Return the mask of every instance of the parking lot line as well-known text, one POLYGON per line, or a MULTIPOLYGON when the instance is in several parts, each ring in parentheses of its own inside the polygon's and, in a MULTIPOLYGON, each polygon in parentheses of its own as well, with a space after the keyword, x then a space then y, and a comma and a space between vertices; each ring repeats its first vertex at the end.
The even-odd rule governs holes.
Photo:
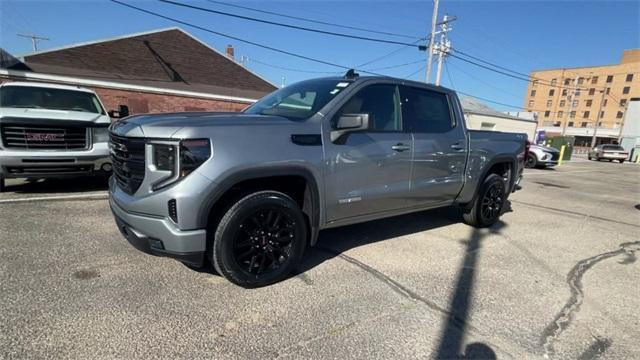
POLYGON ((86 200, 103 200, 108 198, 108 194, 105 190, 104 192, 88 194, 70 195, 53 196, 35 197, 22 198, 8 199, 1 199, 0 204, 20 203, 29 202, 54 201, 63 201, 86 200))

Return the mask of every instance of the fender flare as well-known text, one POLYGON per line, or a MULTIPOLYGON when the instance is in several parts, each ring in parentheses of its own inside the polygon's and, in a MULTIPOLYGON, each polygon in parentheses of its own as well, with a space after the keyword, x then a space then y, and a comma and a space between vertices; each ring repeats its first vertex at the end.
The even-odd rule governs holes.
POLYGON ((235 172, 225 178, 221 181, 216 181, 217 185, 213 191, 205 195, 203 203, 197 215, 198 223, 203 224, 207 224, 209 216, 219 199, 234 186, 239 183, 248 180, 278 176, 299 176, 305 178, 307 185, 304 195, 304 201, 305 205, 302 210, 309 218, 310 226, 310 232, 309 237, 310 245, 314 246, 317 241, 320 225, 321 206, 320 201, 320 194, 318 182, 310 170, 302 166, 290 165, 284 166, 273 166, 252 168, 235 172))
POLYGON ((485 165, 479 178, 477 186, 474 190, 474 194, 471 200, 467 204, 462 204, 465 209, 470 208, 475 201, 478 195, 482 181, 488 176, 490 170, 494 165, 502 163, 507 163, 511 164, 512 168, 512 172, 510 175, 507 194, 509 194, 515 183, 518 174, 514 173, 518 171, 518 161, 515 155, 501 154, 496 156, 490 161, 485 165))

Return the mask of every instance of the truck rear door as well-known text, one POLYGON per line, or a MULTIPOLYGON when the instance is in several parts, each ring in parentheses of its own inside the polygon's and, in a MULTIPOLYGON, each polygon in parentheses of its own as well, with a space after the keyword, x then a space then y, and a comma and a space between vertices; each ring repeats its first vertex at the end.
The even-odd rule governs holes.
POLYGON ((407 86, 400 86, 403 118, 414 139, 411 181, 411 200, 419 204, 434 204, 454 200, 463 186, 465 164, 467 157, 467 145, 463 122, 456 118, 454 110, 455 103, 448 93, 434 89, 429 89, 407 86))

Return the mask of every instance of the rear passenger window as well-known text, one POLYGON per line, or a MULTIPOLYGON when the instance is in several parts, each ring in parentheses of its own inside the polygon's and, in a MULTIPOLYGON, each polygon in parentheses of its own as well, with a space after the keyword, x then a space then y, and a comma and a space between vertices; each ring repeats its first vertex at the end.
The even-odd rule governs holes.
POLYGON ((442 133, 447 132, 454 127, 447 96, 439 92, 416 88, 403 86, 401 89, 402 111, 404 121, 407 125, 409 131, 421 133, 442 133))

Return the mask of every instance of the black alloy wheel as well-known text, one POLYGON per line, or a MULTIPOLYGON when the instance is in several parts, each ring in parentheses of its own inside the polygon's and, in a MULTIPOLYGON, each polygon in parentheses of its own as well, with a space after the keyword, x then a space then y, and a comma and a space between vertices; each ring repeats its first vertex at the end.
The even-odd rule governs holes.
POLYGON ((291 255, 292 242, 296 235, 295 220, 280 208, 263 208, 257 210, 245 218, 241 224, 234 240, 234 258, 238 265, 248 273, 258 275, 278 269, 288 260, 291 255))
POLYGON ((495 182, 486 190, 482 198, 480 206, 480 213, 483 221, 488 223, 496 220, 499 216, 503 206, 505 198, 504 193, 504 184, 500 182, 495 182))
POLYGON ((285 279, 300 263, 308 242, 306 219, 299 206, 293 199, 284 193, 273 191, 259 191, 246 196, 236 202, 230 207, 217 225, 210 254, 212 264, 217 272, 233 283, 246 288, 253 288, 268 285, 285 279))

